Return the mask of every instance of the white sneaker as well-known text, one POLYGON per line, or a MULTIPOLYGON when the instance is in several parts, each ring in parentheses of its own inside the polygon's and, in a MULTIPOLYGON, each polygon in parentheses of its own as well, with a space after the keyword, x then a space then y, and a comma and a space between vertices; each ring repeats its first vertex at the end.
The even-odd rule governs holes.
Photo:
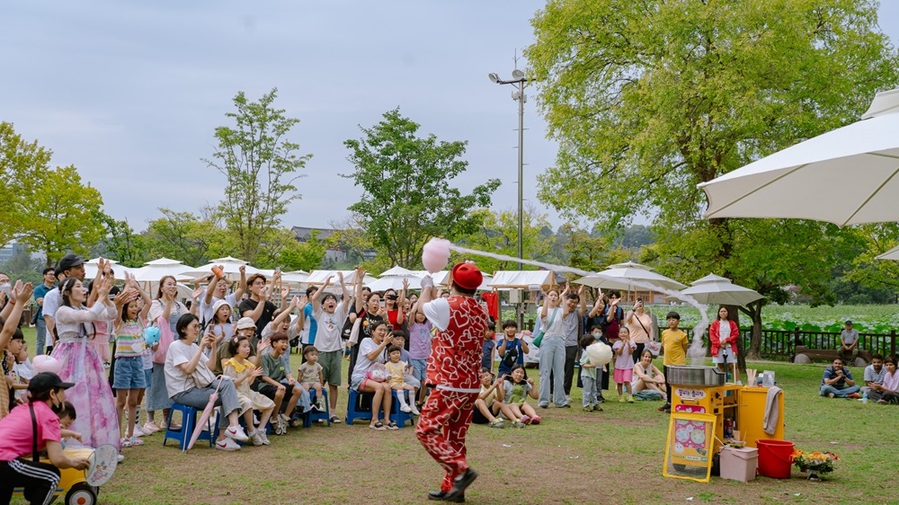
POLYGON ((412 406, 411 407, 411 413, 416 416, 420 416, 420 412, 416 407, 412 406))
POLYGON ((135 425, 134 429, 133 430, 133 436, 137 437, 141 437, 145 436, 150 435, 153 433, 151 432, 147 432, 142 429, 139 425, 135 425))
POLYGON ((406 405, 400 407, 401 411, 406 413, 410 413, 412 412, 412 408, 410 406, 406 405))
POLYGON ((231 426, 226 429, 225 432, 226 437, 241 442, 245 442, 249 441, 249 437, 246 434, 241 426, 235 425, 236 426, 231 426))
POLYGON ((117 463, 120 463, 124 461, 125 457, 125 455, 120 453, 117 456, 117 463))
POLYGON ((289 423, 290 421, 290 417, 287 415, 283 413, 282 413, 280 414, 279 415, 279 419, 286 423, 289 423))
POLYGON ((254 446, 260 446, 265 444, 261 430, 257 430, 252 433, 249 436, 254 446))
POLYGON ((264 445, 270 445, 271 443, 266 434, 264 430, 258 430, 257 432, 262 441, 264 445))
POLYGON ((230 438, 225 437, 223 440, 216 442, 215 446, 217 450, 230 451, 236 451, 242 449, 235 441, 230 438))

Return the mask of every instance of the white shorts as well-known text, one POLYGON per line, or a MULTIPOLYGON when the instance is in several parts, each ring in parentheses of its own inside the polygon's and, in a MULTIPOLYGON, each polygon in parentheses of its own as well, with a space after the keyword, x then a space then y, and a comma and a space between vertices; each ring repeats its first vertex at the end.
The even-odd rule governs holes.
POLYGON ((736 354, 731 348, 730 344, 728 344, 719 348, 719 354, 716 356, 712 356, 712 362, 716 364, 726 363, 732 363, 736 361, 736 354))

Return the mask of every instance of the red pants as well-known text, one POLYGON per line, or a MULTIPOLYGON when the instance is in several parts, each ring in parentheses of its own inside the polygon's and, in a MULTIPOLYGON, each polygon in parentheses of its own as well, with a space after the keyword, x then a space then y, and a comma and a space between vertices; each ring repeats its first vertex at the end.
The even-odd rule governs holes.
POLYGON ((422 410, 416 430, 416 434, 426 451, 447 471, 440 488, 447 493, 452 489, 454 478, 464 472, 469 466, 466 459, 465 437, 473 416, 473 412, 478 393, 464 393, 441 390, 434 388, 430 394, 422 410))

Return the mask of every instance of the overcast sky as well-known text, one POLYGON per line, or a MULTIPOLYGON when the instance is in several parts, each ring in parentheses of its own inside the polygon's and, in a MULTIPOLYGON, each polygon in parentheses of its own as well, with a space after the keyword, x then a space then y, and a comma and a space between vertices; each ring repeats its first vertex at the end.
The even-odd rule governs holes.
MULTIPOLYGON (((312 157, 299 184, 302 200, 293 204, 283 224, 324 228, 348 215, 347 207, 359 199, 362 191, 337 173, 351 173, 343 141, 361 136, 358 127, 377 124, 384 112, 400 106, 402 114, 421 124, 420 134, 434 133, 442 140, 468 140, 469 170, 454 183, 465 191, 493 176, 504 182, 494 197, 494 209, 517 208, 517 104, 510 97, 511 87, 492 84, 486 76, 492 71, 510 77, 515 51, 533 42, 529 20, 545 2, 419 1, 378 2, 356 1, 299 2, 171 1, 139 2, 82 1, 8 2, 0 19, 0 56, 4 75, 0 79, 0 121, 14 122, 17 133, 54 151, 53 166, 74 164, 85 179, 102 192, 106 212, 142 231, 148 221, 159 217, 158 207, 195 212, 204 204, 220 201, 225 178, 200 160, 215 152, 214 128, 227 123, 224 114, 233 110, 231 99, 240 89, 254 100, 273 87, 280 89, 276 105, 301 120, 291 136, 312 157)), ((529 93, 525 119, 525 199, 536 202, 536 175, 553 163, 556 146, 545 138, 545 124, 537 113, 534 93, 529 93)), ((889 0, 880 9, 881 27, 899 45, 899 2, 889 0)))

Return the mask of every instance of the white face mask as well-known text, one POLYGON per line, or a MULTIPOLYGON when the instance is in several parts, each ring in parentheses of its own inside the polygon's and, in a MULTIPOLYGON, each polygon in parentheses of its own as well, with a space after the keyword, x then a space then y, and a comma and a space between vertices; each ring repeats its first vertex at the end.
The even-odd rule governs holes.
POLYGON ((601 333, 599 332, 593 332, 593 334, 594 338, 599 339, 601 337, 601 333))

